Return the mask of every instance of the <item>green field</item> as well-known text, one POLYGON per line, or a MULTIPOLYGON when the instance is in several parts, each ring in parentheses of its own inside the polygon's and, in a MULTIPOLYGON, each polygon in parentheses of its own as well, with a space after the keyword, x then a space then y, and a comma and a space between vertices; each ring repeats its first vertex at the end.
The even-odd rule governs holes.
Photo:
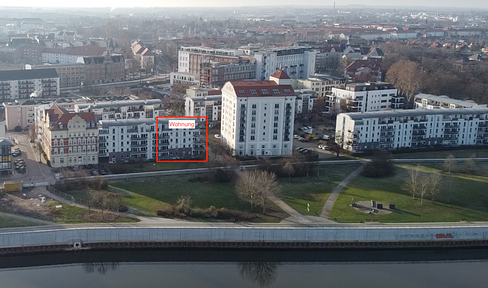
POLYGON ((279 179, 282 189, 281 199, 294 209, 305 215, 319 216, 322 211, 324 205, 333 189, 346 177, 356 169, 357 169, 358 165, 326 165, 318 167, 318 174, 312 175, 309 177, 291 177, 291 181, 286 178, 279 179), (310 204, 310 212, 307 211, 307 203, 310 204))
POLYGON ((263 222, 279 222, 288 215, 275 207, 270 207, 265 215, 258 212, 260 209, 256 208, 251 212, 250 205, 242 201, 236 196, 234 183, 196 182, 187 181, 196 176, 192 175, 182 175, 180 176, 168 176, 127 181, 119 181, 111 183, 112 186, 132 192, 134 194, 124 195, 123 201, 128 207, 136 209, 150 215, 155 215, 157 210, 176 203, 179 197, 184 196, 190 196, 192 200, 192 207, 198 207, 204 209, 211 206, 254 213, 259 219, 256 221, 263 222))
MULTIPOLYGON (((470 158, 473 154, 475 158, 488 158, 488 149, 484 148, 480 148, 476 149, 465 149, 445 151, 424 151, 426 152, 418 151, 407 153, 395 153, 391 156, 396 159, 435 159, 440 158, 445 159, 451 154, 457 158, 470 158)), ((365 158, 370 158, 369 156, 365 158)))
MULTIPOLYGON (((446 222, 469 221, 488 221, 488 178, 484 176, 456 173, 451 177, 444 173, 442 177, 441 192, 433 203, 427 195, 421 206, 419 198, 414 200, 401 188, 408 176, 408 169, 416 169, 417 166, 409 165, 398 167, 395 175, 391 177, 376 179, 359 176, 350 183, 340 194, 333 208, 329 217, 333 220, 340 222, 362 222, 366 221, 393 222, 446 222), (393 202, 396 206, 396 211, 388 215, 370 215, 357 211, 349 206, 353 197, 355 202, 373 200, 387 204, 393 202)), ((421 166, 420 170, 425 173, 439 173, 438 168, 421 166)))
POLYGON ((17 217, 10 216, 3 212, 0 216, 0 228, 24 227, 35 226, 44 225, 34 220, 30 221, 26 219, 21 219, 17 217))

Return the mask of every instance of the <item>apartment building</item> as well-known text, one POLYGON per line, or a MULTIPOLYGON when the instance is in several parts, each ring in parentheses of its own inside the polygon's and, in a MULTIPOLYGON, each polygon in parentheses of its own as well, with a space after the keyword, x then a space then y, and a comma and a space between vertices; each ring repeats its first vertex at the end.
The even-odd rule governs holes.
POLYGON ((171 72, 170 75, 170 85, 173 86, 174 84, 195 85, 199 85, 200 83, 200 78, 198 74, 194 74, 182 72, 171 72))
POLYGON ((312 111, 317 101, 317 92, 313 90, 305 89, 297 89, 299 90, 295 90, 296 95, 295 110, 296 115, 302 114, 306 114, 312 111))
POLYGON ((206 156, 206 140, 205 127, 199 121, 195 121, 196 125, 194 128, 184 129, 178 129, 170 128, 168 124, 169 120, 175 120, 167 118, 157 120, 158 127, 156 132, 156 119, 150 119, 99 120, 99 158, 108 158, 109 163, 114 163, 136 161, 155 160, 157 152, 158 160, 197 159, 205 160, 206 156), (155 144, 158 139, 159 141, 158 145, 155 144))
POLYGON ((185 116, 207 116, 208 126, 213 127, 217 123, 221 122, 222 101, 222 97, 221 92, 217 90, 220 93, 216 95, 212 95, 197 97, 185 97, 185 116))
POLYGON ((468 108, 464 109, 420 109, 355 113, 342 113, 337 116, 336 127, 336 142, 348 150, 354 152, 377 149, 421 148, 439 145, 444 146, 483 145, 488 145, 488 108, 468 108))
POLYGON ((202 68, 200 72, 200 85, 203 87, 221 87, 228 81, 235 81, 246 80, 255 78, 256 68, 254 61, 241 59, 234 63, 223 63, 215 62, 203 63, 201 64, 202 68))
POLYGON ((54 97, 60 95, 60 86, 59 77, 55 69, 51 68, 46 69, 28 70, 18 70, 0 71, 0 100, 7 101, 17 99, 28 99, 32 97, 54 97))
POLYGON ((97 57, 106 56, 107 48, 96 46, 75 46, 77 47, 61 48, 45 48, 42 52, 41 57, 43 63, 58 64, 69 64, 76 63, 79 57, 97 57))
POLYGON ((148 99, 146 100, 131 100, 113 101, 89 103, 84 103, 76 105, 74 111, 77 112, 93 112, 95 116, 96 121, 103 120, 141 119, 154 119, 158 116, 164 116, 164 109, 162 101, 159 99, 148 99))
POLYGON ((446 109, 469 108, 486 108, 487 106, 486 104, 480 105, 471 100, 461 100, 449 98, 449 97, 444 95, 440 96, 433 95, 429 94, 419 94, 414 97, 415 109, 446 109))
POLYGON ((403 108, 403 97, 398 95, 398 91, 391 84, 383 82, 367 82, 363 83, 348 83, 344 84, 339 88, 332 88, 332 94, 327 96, 327 107, 332 110, 336 109, 340 111, 353 112, 362 112, 383 111, 391 109, 398 109, 403 108))
POLYGON ((178 72, 194 74, 200 75, 202 70, 201 64, 206 63, 214 62, 223 63, 233 63, 239 60, 239 57, 245 53, 241 50, 229 49, 217 49, 205 47, 181 47, 178 53, 178 72))
POLYGON ((280 70, 270 76, 270 81, 231 81, 226 83, 222 89, 222 111, 221 132, 223 143, 231 148, 234 155, 247 156, 259 155, 265 156, 292 155, 292 140, 294 121, 296 95, 291 85, 291 80, 284 71, 280 70))
POLYGON ((76 62, 80 63, 85 64, 85 80, 82 84, 86 85, 104 83, 122 81, 125 79, 125 63, 123 55, 105 55, 107 56, 91 57, 79 57, 76 62))
POLYGON ((98 132, 97 123, 95 120, 94 113, 88 112, 82 112, 78 113, 70 112, 55 105, 50 108, 45 110, 41 115, 40 124, 42 127, 39 132, 42 147, 48 158, 52 167, 56 168, 79 165, 98 164, 98 132))
POLYGON ((289 77, 299 79, 308 79, 315 71, 315 64, 317 52, 309 47, 300 47, 291 47, 277 48, 256 52, 255 52, 254 56, 256 63, 256 80, 267 80, 273 73, 279 69, 283 70, 289 77))
POLYGON ((155 58, 154 53, 148 48, 144 45, 142 41, 138 40, 139 41, 135 41, 131 44, 131 48, 134 58, 138 60, 140 64, 140 68, 143 69, 147 70, 147 72, 151 72, 153 71, 155 62, 154 63, 155 58))
POLYGON ((59 76, 60 82, 60 88, 69 87, 80 87, 81 83, 84 82, 85 76, 85 68, 84 64, 80 63, 72 63, 70 64, 54 64, 34 65, 27 67, 26 64, 26 69, 37 69, 54 68, 59 76))
POLYGON ((292 79, 292 85, 294 89, 307 89, 314 90, 318 97, 324 97, 328 95, 332 94, 332 88, 338 88, 344 83, 344 79, 339 78, 327 75, 315 75, 311 78, 305 79, 292 79))

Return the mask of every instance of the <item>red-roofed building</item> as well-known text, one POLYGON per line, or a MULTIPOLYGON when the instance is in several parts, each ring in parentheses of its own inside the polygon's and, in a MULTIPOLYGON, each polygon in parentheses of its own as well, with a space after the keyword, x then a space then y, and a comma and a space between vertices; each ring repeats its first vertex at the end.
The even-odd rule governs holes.
POLYGON ((54 104, 51 108, 44 110, 41 116, 38 134, 41 134, 41 144, 50 162, 52 167, 63 167, 79 165, 98 164, 98 130, 94 112, 82 112, 78 113, 70 112, 54 104))
POLYGON ((351 80, 362 82, 372 82, 381 81, 382 75, 382 71, 381 67, 382 63, 382 58, 371 57, 366 59, 353 61, 350 65, 346 67, 345 71, 345 75, 346 79, 351 80))
POLYGON ((154 57, 155 59, 154 53, 143 44, 142 41, 138 40, 139 41, 135 41, 131 44, 131 48, 135 59, 137 59, 140 63, 140 68, 143 69, 147 69, 147 72, 152 72, 154 68, 154 57))
POLYGON ((290 84, 290 77, 280 70, 272 74, 269 81, 229 81, 222 87, 222 110, 221 131, 223 142, 230 147, 234 155, 247 156, 264 156, 291 155, 293 150, 293 132, 296 96, 295 92, 290 84))

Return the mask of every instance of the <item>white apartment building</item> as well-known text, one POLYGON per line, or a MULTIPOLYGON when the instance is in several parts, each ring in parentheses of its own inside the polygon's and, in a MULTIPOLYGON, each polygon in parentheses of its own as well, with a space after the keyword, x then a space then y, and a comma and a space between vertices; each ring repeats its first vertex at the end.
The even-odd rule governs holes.
POLYGON ((390 149, 431 147, 436 145, 449 146, 478 145, 488 145, 488 108, 467 108, 465 109, 420 109, 355 113, 342 113, 337 116, 336 127, 336 142, 348 150, 354 152, 377 149, 390 149))
POLYGON ((198 74, 193 74, 185 72, 171 72, 170 75, 170 85, 172 86, 175 84, 196 85, 200 84, 200 78, 198 74))
POLYGON ((301 89, 299 90, 295 90, 296 95, 295 110, 296 115, 301 114, 306 114, 312 111, 314 106, 315 106, 317 99, 317 92, 313 90, 305 89, 301 89))
POLYGON ((200 64, 208 62, 210 60, 217 62, 232 62, 240 58, 238 57, 244 55, 244 51, 240 50, 230 49, 217 49, 205 47, 181 47, 178 53, 178 72, 185 73, 195 74, 199 74, 200 68, 200 64))
MULTIPOLYGON (((215 95, 195 97, 185 97, 185 116, 206 116, 208 123, 209 127, 213 127, 217 123, 221 121, 222 101, 222 95, 215 95)), ((218 89, 217 91, 221 93, 218 89)))
POLYGON ((247 156, 261 156, 288 155, 292 154, 294 120, 296 96, 291 84, 291 79, 281 70, 271 75, 270 81, 245 81, 227 82, 222 89, 222 111, 221 132, 223 143, 231 148, 234 155, 247 156))
POLYGON ((148 99, 146 100, 130 100, 116 101, 100 102, 79 104, 75 106, 75 112, 94 112, 96 121, 103 120, 128 119, 154 119, 158 116, 164 116, 164 110, 162 101, 159 99, 148 99))
POLYGON ((446 109, 469 108, 486 108, 487 106, 486 104, 480 105, 471 100, 461 100, 449 98, 448 96, 443 95, 439 96, 428 94, 419 94, 414 97, 415 109, 446 109))
POLYGON ((332 94, 327 96, 327 105, 329 109, 346 110, 346 112, 362 112, 383 111, 393 109, 398 109, 403 108, 403 97, 398 96, 398 91, 391 84, 383 82, 368 82, 364 83, 346 83, 340 88, 332 88, 332 94))
POLYGON ((16 70, 0 71, 0 100, 27 99, 34 97, 54 97, 60 95, 60 80, 55 68, 46 68, 48 69, 24 70, 16 70))
POLYGON ((256 61, 256 80, 267 80, 273 73, 279 69, 282 69, 290 77, 296 79, 308 79, 315 71, 315 64, 317 52, 308 47, 298 47, 275 48, 270 50, 257 52, 253 55, 256 61))
POLYGON ((99 120, 99 158, 108 158, 110 163, 136 161, 155 160, 158 152, 158 160, 193 159, 198 159, 202 160, 206 158, 206 142, 204 128, 196 122, 195 128, 185 129, 170 129, 168 125, 169 118, 159 119, 157 122, 159 126, 156 132, 156 119, 150 119, 99 120), (157 138, 160 142, 156 145, 157 138))
POLYGON ((294 89, 310 89, 316 92, 318 97, 324 97, 328 95, 332 94, 332 88, 339 88, 343 81, 342 79, 335 77, 323 75, 315 75, 311 78, 305 79, 292 79, 292 85, 294 89))

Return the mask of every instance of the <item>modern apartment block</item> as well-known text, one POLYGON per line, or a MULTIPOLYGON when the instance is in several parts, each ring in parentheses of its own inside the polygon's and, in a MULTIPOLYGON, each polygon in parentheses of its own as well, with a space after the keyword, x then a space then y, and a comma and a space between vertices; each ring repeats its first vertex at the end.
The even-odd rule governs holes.
POLYGON ((175 120, 167 118, 161 118, 157 120, 158 128, 156 132, 156 119, 150 119, 101 120, 99 123, 99 158, 108 158, 109 163, 136 161, 155 160, 158 152, 158 160, 174 160, 197 159, 204 160, 206 157, 206 142, 205 125, 196 118, 194 119, 196 124, 195 128, 181 129, 170 128, 168 124, 169 120, 175 120), (155 144, 158 139, 158 145, 155 144))
POLYGON ((227 82, 222 89, 222 111, 221 132, 223 143, 232 149, 234 155, 247 156, 255 156, 292 155, 292 140, 294 120, 296 95, 291 85, 291 80, 284 71, 280 70, 270 76, 270 81, 245 81, 227 82))
POLYGON ((162 101, 159 99, 150 99, 146 100, 128 100, 118 101, 100 102, 79 104, 75 106, 75 112, 93 112, 95 116, 96 121, 103 120, 141 119, 154 119, 158 116, 164 116, 164 110, 162 101))
POLYGON ((415 109, 445 109, 468 108, 486 108, 487 106, 486 104, 480 105, 471 100, 461 100, 449 98, 449 97, 444 95, 440 96, 433 95, 429 94, 419 94, 414 97, 415 109))
POLYGON ((51 68, 46 69, 30 70, 18 70, 0 71, 0 100, 7 101, 17 99, 28 99, 32 97, 54 97, 60 95, 60 81, 55 69, 51 68))
POLYGON ((280 48, 275 48, 254 53, 254 58, 256 62, 256 80, 267 80, 273 73, 279 69, 283 70, 290 77, 296 79, 308 79, 315 71, 316 51, 309 47, 284 47, 280 48))
POLYGON ((398 91, 391 84, 383 82, 367 82, 365 83, 348 83, 344 84, 339 88, 332 88, 332 94, 327 96, 327 106, 331 109, 336 109, 348 112, 362 112, 383 111, 393 109, 399 109, 403 108, 403 97, 398 95, 398 91))
POLYGON ((317 99, 317 92, 313 90, 305 89, 301 89, 299 90, 295 90, 296 96, 295 112, 297 115, 300 114, 306 114, 312 111, 314 106, 315 106, 317 99))
POLYGON ((217 95, 212 95, 196 97, 185 97, 185 116, 206 116, 208 123, 209 127, 213 127, 217 123, 221 122, 222 104, 222 97, 220 90, 213 90, 220 93, 217 95))
POLYGON ((38 132, 43 150, 46 154, 53 168, 61 167, 92 164, 98 164, 98 131, 97 124, 95 120, 94 113, 87 112, 73 113, 61 108, 54 104, 51 108, 45 110, 41 117, 40 122, 41 129, 38 132))
POLYGON ((377 149, 421 148, 439 145, 444 146, 483 145, 488 145, 488 108, 468 108, 464 109, 420 109, 356 113, 342 113, 337 116, 336 127, 336 142, 348 150, 354 152, 377 149))
POLYGON ((203 47, 181 47, 178 53, 178 72, 188 73, 200 75, 202 67, 201 64, 206 63, 214 62, 223 63, 233 63, 239 60, 239 56, 242 56, 244 52, 240 50, 230 49, 218 49, 203 47))
POLYGON ((314 76, 307 79, 292 79, 292 86, 296 89, 310 89, 315 91, 318 97, 324 97, 328 95, 332 94, 332 88, 339 88, 343 84, 344 80, 336 77, 321 75, 314 76))

